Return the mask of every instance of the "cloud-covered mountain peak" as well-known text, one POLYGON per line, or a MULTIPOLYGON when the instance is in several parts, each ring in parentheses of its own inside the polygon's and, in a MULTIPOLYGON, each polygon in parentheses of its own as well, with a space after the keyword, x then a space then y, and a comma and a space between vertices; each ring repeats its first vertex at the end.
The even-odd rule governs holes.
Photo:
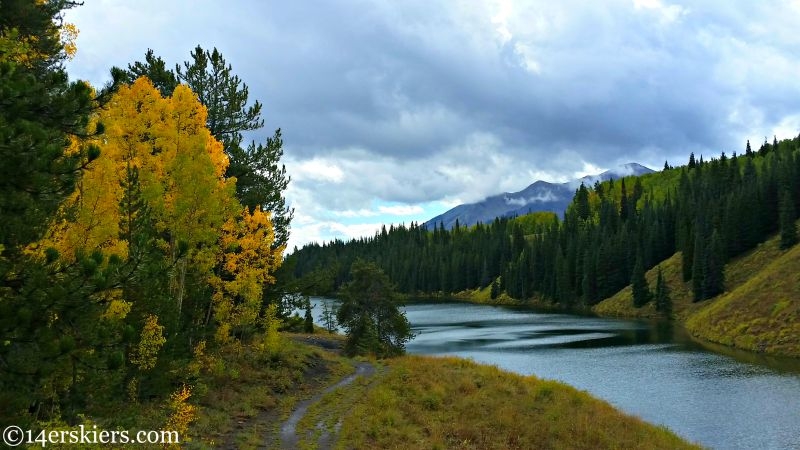
POLYGON ((636 175, 641 175, 653 172, 653 170, 637 163, 631 162, 605 171, 596 175, 590 175, 563 183, 554 183, 538 180, 519 192, 501 194, 488 197, 480 202, 460 205, 424 223, 424 227, 432 228, 442 223, 446 229, 453 228, 457 219, 460 225, 473 225, 479 222, 488 223, 499 217, 512 217, 539 211, 550 211, 562 215, 571 201, 575 190, 582 184, 590 186, 596 182, 636 175))

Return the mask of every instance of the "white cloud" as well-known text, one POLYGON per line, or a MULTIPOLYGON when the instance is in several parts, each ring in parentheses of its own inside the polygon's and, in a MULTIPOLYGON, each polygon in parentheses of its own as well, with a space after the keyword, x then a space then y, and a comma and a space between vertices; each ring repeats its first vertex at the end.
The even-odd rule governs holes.
POLYGON ((683 16, 689 13, 688 9, 676 4, 666 4, 660 0, 633 0, 634 8, 637 10, 647 10, 652 11, 658 14, 659 20, 662 24, 668 24, 678 21, 683 16))
POLYGON ((296 164, 291 170, 292 177, 297 181, 308 180, 321 181, 335 183, 341 183, 344 179, 344 174, 341 168, 337 166, 334 162, 324 158, 314 158, 296 164))
POLYGON ((378 211, 383 214, 395 216, 410 216, 422 213, 424 210, 421 206, 417 205, 395 205, 391 206, 379 206, 378 211))

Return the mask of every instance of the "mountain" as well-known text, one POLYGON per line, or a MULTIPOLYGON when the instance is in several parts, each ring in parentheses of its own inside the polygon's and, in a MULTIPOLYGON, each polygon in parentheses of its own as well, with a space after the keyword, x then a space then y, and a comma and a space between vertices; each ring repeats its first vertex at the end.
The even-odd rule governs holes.
POLYGON ((539 211, 550 211, 562 215, 573 198, 575 191, 583 183, 588 187, 593 185, 597 181, 605 181, 633 175, 641 175, 654 172, 653 170, 636 163, 628 163, 596 175, 591 175, 563 183, 552 183, 540 180, 535 182, 519 192, 494 195, 476 203, 460 205, 424 223, 422 227, 431 228, 442 223, 447 230, 454 227, 456 220, 462 225, 473 225, 479 222, 488 223, 499 217, 512 217, 539 211))

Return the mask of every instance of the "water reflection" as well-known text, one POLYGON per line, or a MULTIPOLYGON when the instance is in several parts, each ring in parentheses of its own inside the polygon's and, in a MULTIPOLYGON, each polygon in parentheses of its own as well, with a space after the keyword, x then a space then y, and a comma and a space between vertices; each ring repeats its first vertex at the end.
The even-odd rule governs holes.
POLYGON ((684 437, 710 447, 724 449, 800 449, 800 361, 765 357, 718 347, 712 352, 690 339, 683 330, 668 323, 609 319, 548 313, 468 304, 410 304, 405 310, 417 336, 407 347, 410 353, 461 356, 519 373, 560 380, 608 401, 623 410, 655 423, 666 425, 684 437))

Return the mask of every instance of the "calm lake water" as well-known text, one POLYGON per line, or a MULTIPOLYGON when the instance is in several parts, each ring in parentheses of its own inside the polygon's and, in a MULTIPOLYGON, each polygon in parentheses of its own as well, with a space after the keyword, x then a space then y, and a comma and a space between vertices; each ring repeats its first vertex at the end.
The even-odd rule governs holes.
MULTIPOLYGON (((744 352, 723 354, 712 352, 688 339, 683 332, 663 323, 611 319, 460 303, 414 304, 405 307, 407 315, 417 336, 407 346, 408 353, 459 356, 517 373, 562 381, 605 400, 622 410, 656 424, 663 424, 687 439, 715 449, 800 449, 800 361, 760 358, 744 352)), ((320 322, 321 303, 329 299, 314 298, 316 320, 320 322)))

